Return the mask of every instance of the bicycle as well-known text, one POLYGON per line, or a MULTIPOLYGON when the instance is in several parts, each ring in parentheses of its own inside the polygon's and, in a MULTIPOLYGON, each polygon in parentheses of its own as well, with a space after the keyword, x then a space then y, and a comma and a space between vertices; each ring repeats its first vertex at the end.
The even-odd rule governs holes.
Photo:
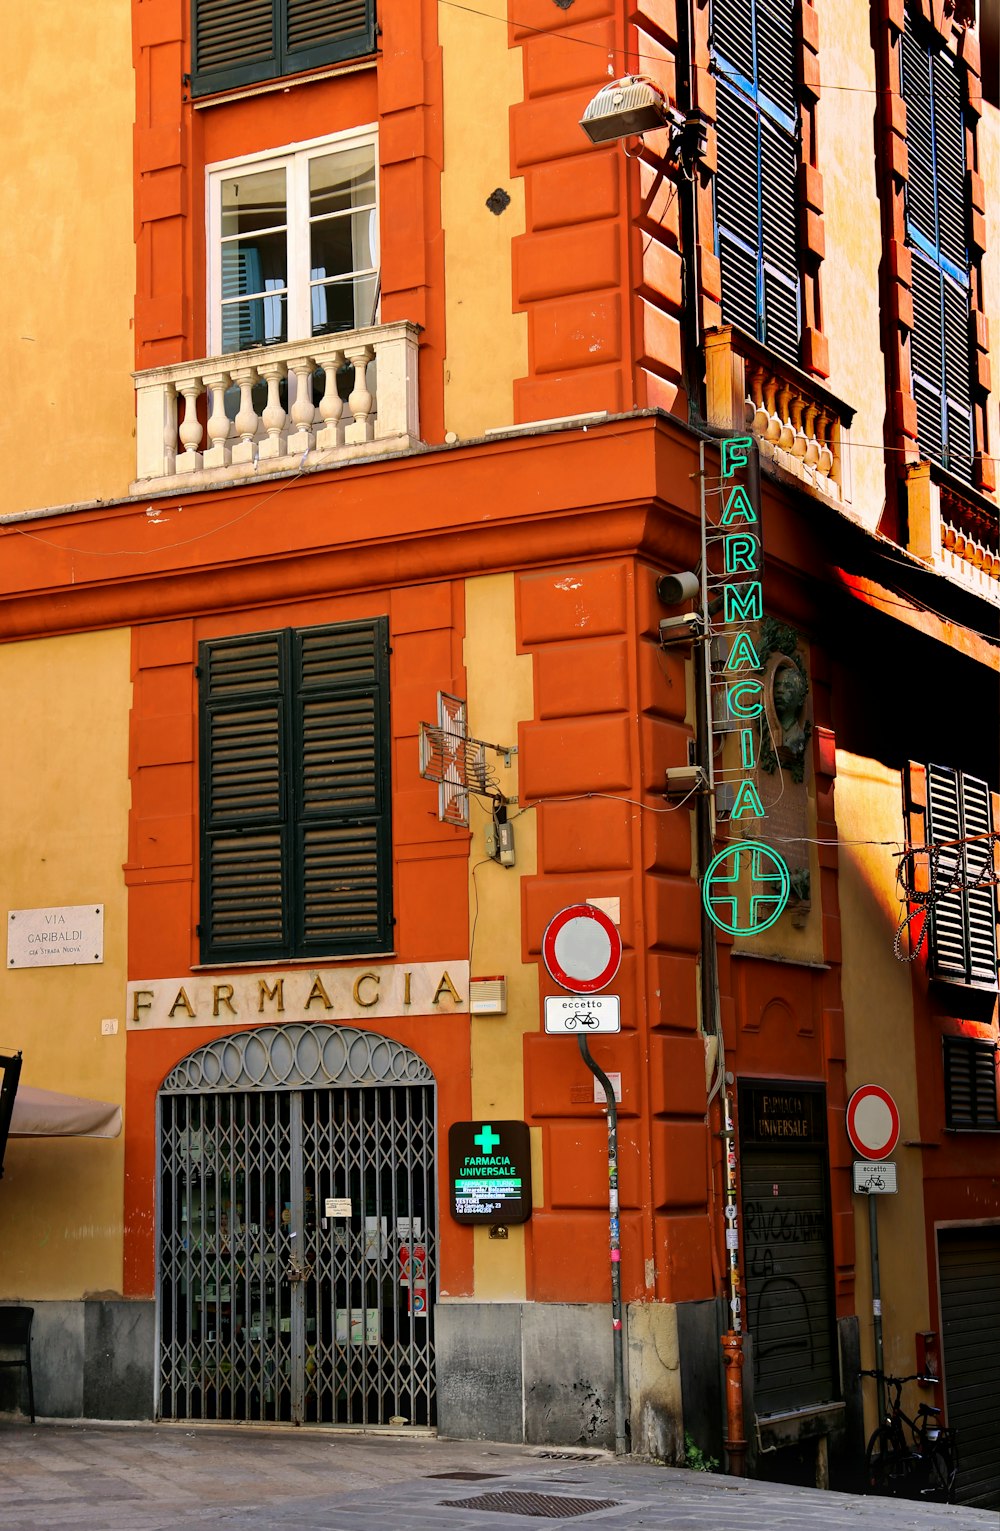
POLYGON ((954 1432, 937 1424, 941 1410, 925 1403, 919 1405, 915 1420, 905 1413, 901 1405, 902 1387, 909 1381, 928 1382, 936 1380, 916 1374, 906 1377, 897 1377, 874 1370, 864 1370, 859 1375, 882 1379, 890 1393, 886 1415, 869 1439, 866 1451, 866 1484, 868 1493, 946 1503, 953 1503, 958 1464, 954 1432), (904 1426, 909 1429, 911 1440, 907 1441, 904 1426))

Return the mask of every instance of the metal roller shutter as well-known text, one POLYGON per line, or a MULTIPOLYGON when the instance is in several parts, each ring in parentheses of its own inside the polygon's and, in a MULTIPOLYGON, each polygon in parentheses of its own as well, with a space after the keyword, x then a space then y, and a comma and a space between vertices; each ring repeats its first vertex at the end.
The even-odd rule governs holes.
POLYGON ((1000 1227, 943 1230, 938 1234, 943 1357, 947 1422, 957 1435, 959 1459, 957 1498, 959 1503, 1000 1510, 1000 1446, 998 1442, 997 1398, 1000 1391, 1000 1227))

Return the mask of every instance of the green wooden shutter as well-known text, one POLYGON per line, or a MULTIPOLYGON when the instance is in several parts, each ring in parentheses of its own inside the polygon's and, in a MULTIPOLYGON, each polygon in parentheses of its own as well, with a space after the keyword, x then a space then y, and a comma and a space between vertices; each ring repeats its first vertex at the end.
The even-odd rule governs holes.
POLYGON ((192 92, 196 95, 257 82, 375 51, 375 0, 192 0, 192 92))
POLYGON ((297 704, 296 709, 297 775, 296 905, 299 913, 301 952, 328 951, 358 952, 389 949, 392 939, 388 751, 388 640, 385 620, 348 625, 302 632, 296 635, 297 704))
POLYGON ((287 788, 288 769, 284 695, 287 669, 285 635, 274 633, 202 644, 200 653, 201 709, 202 892, 201 907, 202 955, 206 961, 283 955, 288 943, 289 822, 287 788))
POLYGON ((946 1125, 953 1128, 973 1128, 981 1130, 995 1130, 999 1125, 997 1097, 996 1050, 992 1043, 962 1037, 944 1036, 943 1044, 946 1125))
POLYGON ((289 72, 371 52, 375 46, 375 13, 374 0, 285 0, 282 8, 283 30, 283 54, 285 71, 289 72))
POLYGON ((997 982, 996 893, 994 886, 970 887, 980 873, 989 874, 993 860, 992 844, 988 838, 992 831, 990 794, 987 783, 944 767, 929 765, 926 773, 927 795, 927 840, 943 846, 939 853, 937 880, 942 889, 957 881, 960 885, 936 902, 930 917, 929 965, 934 976, 993 987, 997 982))
POLYGON ((197 95, 242 84, 255 83, 275 76, 278 72, 277 0, 192 0, 192 94, 197 95))

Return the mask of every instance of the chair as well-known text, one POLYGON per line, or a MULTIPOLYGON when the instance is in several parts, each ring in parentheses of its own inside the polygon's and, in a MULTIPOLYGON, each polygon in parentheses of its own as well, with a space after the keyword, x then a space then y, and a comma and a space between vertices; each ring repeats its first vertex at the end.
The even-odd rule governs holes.
POLYGON ((31 1358, 31 1330, 34 1312, 34 1308, 20 1305, 0 1305, 0 1368, 23 1368, 27 1374, 28 1398, 31 1423, 35 1423, 35 1412, 31 1358))

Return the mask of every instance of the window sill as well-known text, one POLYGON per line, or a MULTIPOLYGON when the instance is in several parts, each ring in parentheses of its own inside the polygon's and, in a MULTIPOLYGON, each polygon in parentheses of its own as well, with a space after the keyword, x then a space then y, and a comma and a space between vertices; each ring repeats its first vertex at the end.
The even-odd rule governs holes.
POLYGON ((1000 1121, 987 1125, 946 1125, 944 1130, 946 1134, 955 1135, 997 1135, 1000 1131, 1000 1121))
POLYGON ((305 970, 366 962, 374 964, 397 959, 399 954, 395 951, 363 952, 306 958, 280 958, 264 960, 200 963, 191 965, 191 973, 220 973, 257 970, 268 971, 293 968, 305 970))
POLYGON ((197 111, 261 95, 287 91, 294 87, 302 86, 356 72, 373 70, 377 67, 378 59, 374 53, 359 61, 345 62, 298 74, 282 76, 256 84, 192 97, 190 105, 197 111))

